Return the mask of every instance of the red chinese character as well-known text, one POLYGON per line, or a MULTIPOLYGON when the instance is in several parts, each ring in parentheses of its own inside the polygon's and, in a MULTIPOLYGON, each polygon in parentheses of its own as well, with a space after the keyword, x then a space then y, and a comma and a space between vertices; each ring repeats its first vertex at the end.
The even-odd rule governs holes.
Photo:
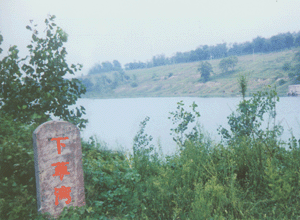
POLYGON ((69 164, 69 162, 58 162, 51 165, 52 166, 58 166, 55 169, 55 174, 52 175, 55 176, 60 176, 60 179, 63 180, 63 176, 65 175, 69 175, 71 173, 67 171, 67 166, 64 165, 69 164))
POLYGON ((64 143, 60 143, 60 140, 65 140, 70 138, 66 137, 62 138, 64 137, 59 137, 57 138, 52 138, 51 141, 57 141, 57 144, 58 154, 61 154, 61 147, 65 147, 66 145, 64 143))
POLYGON ((63 186, 61 188, 57 188, 55 186, 55 191, 54 193, 56 197, 55 202, 56 207, 59 204, 58 199, 60 200, 65 199, 69 199, 64 203, 69 204, 71 202, 71 198, 70 194, 71 190, 71 187, 67 187, 63 186))

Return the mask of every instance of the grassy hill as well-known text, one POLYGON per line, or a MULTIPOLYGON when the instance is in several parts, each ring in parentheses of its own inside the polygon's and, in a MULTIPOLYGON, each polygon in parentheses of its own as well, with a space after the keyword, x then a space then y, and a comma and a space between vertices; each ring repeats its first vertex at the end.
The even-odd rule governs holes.
POLYGON ((128 80, 119 81, 114 87, 109 87, 109 83, 106 82, 107 85, 97 84, 104 75, 109 81, 113 81, 117 74, 112 72, 89 76, 85 76, 79 79, 89 79, 94 85, 87 93, 84 97, 89 98, 118 98, 141 97, 223 97, 235 97, 240 95, 237 79, 240 74, 246 74, 249 80, 248 85, 247 95, 262 89, 266 85, 276 86, 279 96, 286 96, 288 91, 288 86, 291 82, 288 77, 288 73, 283 71, 282 67, 285 62, 292 62, 296 49, 273 53, 238 56, 239 60, 234 72, 230 72, 222 74, 218 66, 221 59, 209 61, 213 67, 214 72, 211 76, 209 81, 205 83, 201 82, 200 78, 200 74, 197 70, 200 62, 186 63, 162 66, 146 69, 141 69, 125 71, 125 74, 131 78, 128 80), (107 88, 106 90, 100 89, 100 87, 107 88))

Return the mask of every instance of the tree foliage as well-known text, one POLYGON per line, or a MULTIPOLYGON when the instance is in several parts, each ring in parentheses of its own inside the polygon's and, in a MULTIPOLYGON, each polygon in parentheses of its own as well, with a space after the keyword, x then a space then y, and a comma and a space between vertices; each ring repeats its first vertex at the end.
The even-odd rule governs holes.
POLYGON ((166 58, 164 54, 160 54, 160 55, 153 56, 152 61, 153 67, 165 65, 169 64, 170 62, 168 58, 166 58))
POLYGON ((264 52, 265 48, 266 39, 258 36, 257 38, 253 39, 253 46, 254 52, 264 52))
POLYGON ((208 81, 210 76, 210 73, 214 71, 213 70, 212 66, 209 62, 205 61, 207 62, 201 62, 199 67, 198 70, 198 72, 199 70, 201 74, 201 78, 203 78, 204 82, 208 81))
POLYGON ((219 67, 222 71, 222 73, 228 72, 229 69, 231 69, 231 71, 234 71, 234 69, 238 62, 238 58, 235 56, 230 56, 232 57, 225 58, 220 61, 219 66, 219 67))
POLYGON ((170 115, 173 115, 167 118, 172 120, 173 124, 177 124, 177 127, 171 130, 174 136, 173 139, 180 147, 184 146, 184 144, 189 138, 189 140, 193 140, 198 137, 198 131, 196 126, 194 127, 193 128, 192 132, 188 133, 189 134, 184 134, 187 129, 189 124, 194 122, 196 120, 196 116, 198 118, 200 117, 200 113, 194 109, 199 106, 194 102, 188 107, 192 108, 192 113, 190 112, 185 111, 183 101, 181 101, 177 103, 177 111, 175 112, 170 112, 170 115))
POLYGON ((240 76, 239 82, 243 96, 243 100, 239 104, 236 112, 234 112, 227 118, 229 119, 228 123, 230 126, 231 134, 227 129, 220 127, 219 130, 220 133, 224 139, 230 140, 230 142, 239 141, 239 138, 244 136, 249 137, 261 139, 265 138, 271 134, 276 137, 280 135, 282 131, 280 126, 274 126, 272 131, 267 131, 265 132, 261 129, 262 121, 264 121, 264 115, 268 112, 270 118, 275 120, 276 112, 276 104, 279 100, 276 90, 264 91, 260 91, 254 94, 251 99, 245 101, 245 94, 247 87, 247 80, 245 76, 240 76))
POLYGON ((297 34, 299 35, 295 37, 295 41, 294 44, 297 48, 298 47, 300 46, 300 34, 297 34))
POLYGON ((80 118, 85 112, 84 107, 76 108, 70 111, 69 106, 75 104, 78 98, 87 91, 86 89, 78 79, 67 79, 63 77, 67 74, 74 75, 75 72, 81 70, 82 65, 78 64, 69 66, 66 61, 67 50, 63 45, 67 40, 68 35, 59 27, 54 23, 55 16, 49 16, 45 21, 46 28, 45 30, 46 36, 40 37, 38 32, 35 28, 36 26, 29 25, 25 28, 32 32, 32 38, 31 43, 27 47, 29 50, 29 55, 22 59, 18 57, 18 51, 17 46, 10 47, 8 53, 0 62, 0 104, 2 112, 10 114, 14 120, 29 124, 33 122, 41 123, 49 120, 51 115, 53 115, 79 126, 79 128, 84 128, 87 120, 80 118))
POLYGON ((88 74, 88 75, 92 75, 96 74, 109 72, 114 71, 118 71, 122 70, 122 68, 121 63, 117 60, 113 60, 113 63, 112 63, 108 61, 102 62, 101 64, 99 63, 95 64, 92 68, 89 69, 88 74))
POLYGON ((141 69, 146 68, 147 66, 147 64, 140 61, 138 62, 133 62, 125 64, 125 70, 141 69))

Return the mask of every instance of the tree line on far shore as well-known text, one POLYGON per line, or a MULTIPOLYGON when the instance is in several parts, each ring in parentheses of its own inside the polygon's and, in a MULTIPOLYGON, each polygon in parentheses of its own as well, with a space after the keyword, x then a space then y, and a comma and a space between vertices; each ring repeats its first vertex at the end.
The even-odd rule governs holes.
MULTIPOLYGON (((252 40, 251 42, 247 41, 248 42, 230 44, 224 43, 210 46, 206 45, 199 46, 197 49, 186 52, 178 52, 173 56, 169 58, 162 54, 153 56, 151 60, 146 62, 136 61, 124 64, 125 70, 141 69, 173 64, 180 63, 184 63, 207 60, 212 59, 217 59, 224 58, 228 56, 237 56, 250 54, 255 53, 266 53, 279 51, 285 49, 289 49, 293 47, 300 47, 300 31, 297 33, 281 33, 273 36, 269 38, 264 38, 259 36, 252 40)), ((113 71, 118 71, 122 69, 120 62, 115 59, 112 63, 108 61, 96 64, 88 71, 88 75, 93 75, 95 74, 113 71)))

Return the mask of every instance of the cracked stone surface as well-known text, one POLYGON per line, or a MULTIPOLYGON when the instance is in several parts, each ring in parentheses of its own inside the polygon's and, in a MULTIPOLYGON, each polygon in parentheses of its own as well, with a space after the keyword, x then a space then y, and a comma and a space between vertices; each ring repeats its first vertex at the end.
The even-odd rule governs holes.
POLYGON ((82 154, 80 132, 76 126, 68 122, 62 121, 50 121, 42 124, 33 132, 33 139, 36 185, 37 189, 37 207, 39 211, 43 213, 48 212, 54 217, 57 218, 60 214, 64 207, 75 206, 79 207, 85 205, 84 179, 82 165, 82 154), (56 197, 54 193, 55 192, 54 188, 61 188, 62 186, 71 187, 71 193, 70 191, 71 200, 70 204, 66 204, 67 198, 63 199, 58 199, 59 204, 55 205, 56 197), (51 166, 51 165, 59 162, 70 162, 66 164, 67 170, 70 174, 64 176, 62 181, 59 176, 52 176, 55 174, 56 166, 51 166), (59 141, 60 143, 65 144, 65 147, 61 147, 61 154, 58 154, 57 141, 51 140, 53 138, 57 138, 59 137, 68 137, 68 139, 59 141))

